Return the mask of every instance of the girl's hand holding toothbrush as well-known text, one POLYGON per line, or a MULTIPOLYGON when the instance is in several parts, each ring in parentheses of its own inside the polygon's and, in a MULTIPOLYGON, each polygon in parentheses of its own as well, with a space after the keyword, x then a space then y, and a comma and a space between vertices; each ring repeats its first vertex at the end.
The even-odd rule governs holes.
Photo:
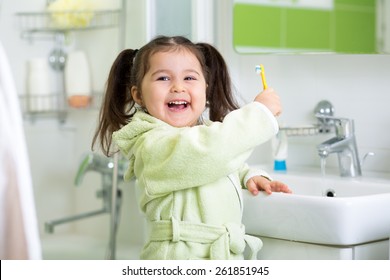
POLYGON ((267 88, 262 92, 255 97, 254 101, 259 102, 266 106, 272 113, 274 116, 278 116, 282 113, 282 108, 279 95, 275 92, 273 88, 267 88))

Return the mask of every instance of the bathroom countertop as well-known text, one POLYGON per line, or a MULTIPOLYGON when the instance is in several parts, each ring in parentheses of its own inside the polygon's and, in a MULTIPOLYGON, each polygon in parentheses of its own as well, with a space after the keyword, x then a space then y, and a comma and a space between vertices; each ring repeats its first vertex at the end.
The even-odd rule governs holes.
MULTIPOLYGON (((273 171, 273 166, 267 165, 253 165, 251 166, 257 168, 265 170, 269 173, 272 178, 276 177, 286 175, 304 176, 313 177, 322 177, 321 171, 319 167, 307 166, 289 166, 287 171, 273 171)), ((381 182, 385 181, 389 181, 390 185, 390 173, 369 171, 363 172, 363 175, 358 177, 340 177, 338 169, 334 168, 327 168, 326 173, 326 178, 338 178, 342 180, 354 180, 374 182, 376 181, 381 182)))

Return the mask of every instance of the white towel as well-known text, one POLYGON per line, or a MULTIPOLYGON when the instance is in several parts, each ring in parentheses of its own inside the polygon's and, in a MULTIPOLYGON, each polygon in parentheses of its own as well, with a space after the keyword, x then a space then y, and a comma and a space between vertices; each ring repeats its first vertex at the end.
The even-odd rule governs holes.
POLYGON ((21 114, 15 86, 7 58, 2 45, 0 41, 0 259, 41 259, 41 246, 39 236, 30 169, 21 114))

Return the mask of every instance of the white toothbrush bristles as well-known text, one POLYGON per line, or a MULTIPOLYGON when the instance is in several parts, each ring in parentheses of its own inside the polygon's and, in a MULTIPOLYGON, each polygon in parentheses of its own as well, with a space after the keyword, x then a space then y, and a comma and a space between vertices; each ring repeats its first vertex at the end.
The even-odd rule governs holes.
POLYGON ((260 75, 261 79, 262 79, 263 87, 264 90, 268 88, 265 76, 265 73, 264 68, 262 64, 258 65, 256 65, 255 69, 256 73, 260 75))

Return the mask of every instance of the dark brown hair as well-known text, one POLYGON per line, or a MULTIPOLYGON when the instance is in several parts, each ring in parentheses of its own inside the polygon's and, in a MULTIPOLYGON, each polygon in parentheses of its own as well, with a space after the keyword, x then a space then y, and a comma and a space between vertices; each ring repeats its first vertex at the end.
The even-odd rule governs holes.
POLYGON ((233 96, 231 81, 227 66, 221 54, 212 45, 205 43, 194 44, 185 37, 177 36, 171 37, 159 36, 138 50, 127 49, 122 51, 115 60, 111 68, 108 79, 106 91, 100 111, 99 119, 99 123, 92 142, 92 149, 98 139, 105 155, 110 156, 110 151, 112 140, 112 133, 118 130, 129 122, 135 113, 135 102, 132 97, 131 93, 131 89, 134 85, 141 91, 141 83, 150 66, 149 62, 152 55, 158 52, 172 51, 184 48, 194 54, 200 62, 207 85, 206 94, 207 106, 209 109, 209 117, 211 121, 222 121, 227 114, 232 111, 240 107, 233 96))

